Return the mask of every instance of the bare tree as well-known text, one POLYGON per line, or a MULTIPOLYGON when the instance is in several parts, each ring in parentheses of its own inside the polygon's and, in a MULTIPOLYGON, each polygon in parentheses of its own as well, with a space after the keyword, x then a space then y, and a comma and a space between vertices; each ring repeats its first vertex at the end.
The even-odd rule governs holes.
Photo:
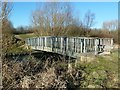
POLYGON ((81 24, 84 31, 84 36, 87 35, 88 36, 91 30, 91 28, 95 23, 94 19, 95 21, 95 14, 93 13, 89 10, 88 11, 85 15, 82 23, 83 24, 81 24))
POLYGON ((0 23, 2 24, 1 27, 2 25, 1 30, 2 36, 1 34, 2 38, 1 40, 2 44, 2 50, 3 54, 7 53, 8 52, 8 48, 9 50, 12 44, 11 43, 12 40, 11 39, 12 35, 11 34, 11 24, 9 20, 8 21, 8 17, 12 9, 12 3, 10 2, 1 2, 0 6, 1 5, 0 9, 1 7, 0 18, 0 23))
POLYGON ((54 2, 50 3, 46 3, 37 10, 35 10, 32 14, 32 21, 35 28, 35 32, 39 35, 53 35, 57 36, 60 35, 64 35, 66 34, 68 29, 66 27, 71 24, 72 24, 72 17, 71 8, 70 4, 66 3, 54 2))
POLYGON ((109 21, 103 22, 103 29, 106 30, 117 30, 118 28, 118 20, 113 20, 109 21))
POLYGON ((85 15, 83 23, 84 28, 90 29, 88 28, 90 28, 95 24, 94 19, 95 21, 95 14, 93 13, 89 10, 85 15))

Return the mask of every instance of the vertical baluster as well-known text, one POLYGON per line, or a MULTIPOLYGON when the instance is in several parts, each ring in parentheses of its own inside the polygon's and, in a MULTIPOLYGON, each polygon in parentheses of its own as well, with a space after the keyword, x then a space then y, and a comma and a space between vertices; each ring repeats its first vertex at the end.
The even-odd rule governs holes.
POLYGON ((84 37, 84 54, 86 51, 86 39, 84 37))
POLYGON ((111 49, 113 49, 113 39, 111 37, 111 49))
POLYGON ((92 52, 92 47, 91 42, 92 44, 92 39, 90 39, 90 52, 92 52))
POLYGON ((69 42, 68 44, 68 38, 66 38, 66 51, 68 51, 68 46, 69 42))
POLYGON ((62 48, 63 48, 62 44, 63 46, 63 38, 61 36, 61 52, 62 54, 63 50, 62 48))
POLYGON ((51 52, 52 50, 52 35, 50 38, 50 42, 51 52))
POLYGON ((47 37, 44 37, 44 47, 48 46, 47 45, 47 41, 46 43, 47 37))
POLYGON ((55 41, 56 43, 55 44, 56 52, 57 54, 58 48, 58 37, 55 37, 55 41))
POLYGON ((95 55, 97 55, 97 41, 99 40, 95 39, 95 55))
POLYGON ((83 45, 82 38, 80 39, 81 49, 81 54, 83 51, 83 45))

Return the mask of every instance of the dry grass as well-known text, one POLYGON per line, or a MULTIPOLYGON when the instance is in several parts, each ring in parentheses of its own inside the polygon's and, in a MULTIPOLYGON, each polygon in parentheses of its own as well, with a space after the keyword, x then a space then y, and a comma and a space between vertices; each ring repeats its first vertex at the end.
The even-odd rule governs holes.
POLYGON ((69 64, 63 61, 57 60, 59 61, 51 60, 37 61, 34 57, 30 58, 25 59, 27 60, 19 61, 11 60, 7 59, 3 60, 3 70, 2 68, 3 74, 3 86, 5 89, 16 88, 44 88, 48 89, 53 88, 57 89, 64 88, 78 88, 82 87, 93 88, 100 88, 113 87, 117 88, 118 83, 117 62, 117 52, 115 52, 109 56, 104 57, 102 56, 96 57, 96 61, 88 63, 84 63, 77 65, 74 63, 69 64))

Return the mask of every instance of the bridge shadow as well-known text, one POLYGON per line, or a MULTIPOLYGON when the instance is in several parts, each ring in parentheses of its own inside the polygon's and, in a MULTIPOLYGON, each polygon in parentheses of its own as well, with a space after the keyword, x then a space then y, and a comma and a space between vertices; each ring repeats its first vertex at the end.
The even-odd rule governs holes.
POLYGON ((76 58, 71 57, 66 55, 62 55, 57 53, 49 52, 37 50, 34 51, 30 54, 32 55, 36 58, 42 60, 52 60, 59 61, 57 60, 61 61, 65 61, 68 62, 70 59, 70 61, 74 61, 76 58))
POLYGON ((11 60, 22 61, 27 60, 29 58, 31 60, 29 57, 31 57, 31 56, 35 58, 35 59, 39 61, 39 60, 44 61, 48 60, 52 61, 50 60, 55 61, 61 61, 68 62, 69 60, 73 62, 74 62, 76 58, 71 57, 69 56, 56 53, 43 51, 37 50, 35 50, 30 53, 19 53, 15 54, 13 53, 6 55, 6 58, 11 60))

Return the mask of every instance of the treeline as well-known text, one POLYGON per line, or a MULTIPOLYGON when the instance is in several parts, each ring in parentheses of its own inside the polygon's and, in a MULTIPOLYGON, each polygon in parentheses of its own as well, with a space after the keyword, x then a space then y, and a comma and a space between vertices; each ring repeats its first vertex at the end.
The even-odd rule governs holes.
MULTIPOLYGON (((72 37, 70 36, 77 37, 93 37, 108 38, 113 38, 115 43, 118 43, 118 32, 117 28, 116 30, 100 29, 99 29, 83 28, 83 27, 75 25, 70 25, 66 27, 64 28, 66 29, 62 29, 62 26, 61 29, 58 27, 55 28, 54 35, 57 36, 65 36, 72 37), (65 32, 67 33, 61 33, 60 30, 63 32, 65 32), (66 31, 62 31, 65 30, 67 30, 67 32, 66 31)), ((31 27, 21 27, 23 26, 16 28, 14 28, 11 22, 6 20, 5 22, 7 22, 6 30, 10 35, 10 33, 14 35, 25 34, 35 33, 36 36, 49 36, 51 34, 46 34, 46 31, 44 30, 40 31, 40 32, 39 35, 35 28, 31 27), (41 32, 43 34, 41 35, 40 34, 41 32)))
POLYGON ((34 31, 32 27, 21 27, 23 26, 16 28, 13 30, 13 34, 17 35, 21 34, 25 34, 34 33, 34 31))

